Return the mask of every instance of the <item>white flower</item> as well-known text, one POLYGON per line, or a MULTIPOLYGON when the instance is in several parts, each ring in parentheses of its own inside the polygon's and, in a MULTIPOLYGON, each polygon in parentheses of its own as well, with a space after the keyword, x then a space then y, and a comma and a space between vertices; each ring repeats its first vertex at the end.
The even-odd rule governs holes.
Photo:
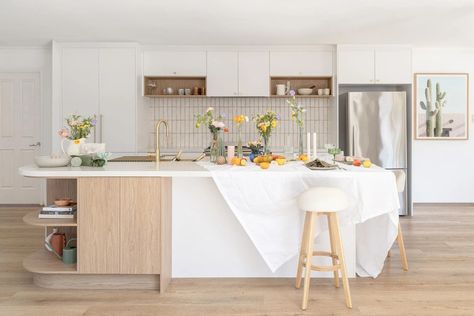
POLYGON ((217 128, 224 128, 225 126, 225 124, 223 122, 219 121, 213 121, 212 124, 214 126, 217 128))
POLYGON ((214 111, 214 108, 212 107, 208 107, 208 110, 207 108, 206 112, 210 112, 214 111))

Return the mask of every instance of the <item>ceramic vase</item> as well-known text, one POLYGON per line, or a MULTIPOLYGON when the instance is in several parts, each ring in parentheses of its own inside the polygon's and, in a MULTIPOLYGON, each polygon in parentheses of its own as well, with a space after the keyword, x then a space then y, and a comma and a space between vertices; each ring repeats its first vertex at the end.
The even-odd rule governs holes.
POLYGON ((85 142, 85 138, 80 138, 82 139, 72 140, 71 140, 67 148, 66 153, 67 155, 72 156, 76 156, 81 155, 82 151, 82 146, 85 142))

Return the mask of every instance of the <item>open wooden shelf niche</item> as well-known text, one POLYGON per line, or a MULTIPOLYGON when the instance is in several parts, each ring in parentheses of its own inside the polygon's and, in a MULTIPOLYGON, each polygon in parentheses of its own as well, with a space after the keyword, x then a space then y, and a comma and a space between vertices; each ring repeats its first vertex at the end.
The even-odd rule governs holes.
POLYGON ((144 78, 144 95, 150 97, 205 97, 206 83, 206 77, 164 77, 160 76, 156 77, 146 76, 144 78), (178 89, 191 89, 191 95, 178 95, 178 89), (193 95, 195 87, 199 88, 204 91, 204 95, 193 95), (163 94, 163 90, 169 87, 174 89, 173 94, 169 95, 169 94, 163 94))
POLYGON ((270 97, 289 97, 287 96, 280 96, 276 95, 276 84, 282 84, 286 85, 289 80, 291 89, 295 90, 295 92, 300 88, 308 88, 312 86, 315 86, 311 95, 297 95, 297 97, 320 97, 325 98, 329 97, 333 95, 333 77, 329 76, 325 77, 294 77, 276 76, 270 78, 270 97), (325 95, 321 96, 316 94, 318 89, 323 89, 328 87, 330 90, 330 96, 325 95))

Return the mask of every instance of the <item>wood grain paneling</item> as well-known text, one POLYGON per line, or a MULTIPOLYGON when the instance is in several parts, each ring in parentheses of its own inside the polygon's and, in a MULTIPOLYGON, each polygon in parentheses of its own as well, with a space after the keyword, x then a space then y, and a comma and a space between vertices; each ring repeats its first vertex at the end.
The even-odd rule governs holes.
POLYGON ((162 187, 161 188, 161 262, 160 285, 160 292, 164 294, 171 280, 172 272, 172 178, 161 178, 162 187))
POLYGON ((119 228, 120 218, 120 200, 119 198, 121 178, 78 178, 78 271, 81 273, 120 273, 120 232, 119 228))
POLYGON ((161 221, 160 216, 161 206, 160 202, 161 198, 161 178, 121 178, 120 205, 120 247, 121 251, 120 260, 120 273, 128 274, 159 274, 161 262, 160 259, 161 246, 160 239, 161 221))
POLYGON ((70 198, 76 201, 77 197, 77 179, 47 179, 47 205, 53 204, 54 200, 62 198, 70 198))

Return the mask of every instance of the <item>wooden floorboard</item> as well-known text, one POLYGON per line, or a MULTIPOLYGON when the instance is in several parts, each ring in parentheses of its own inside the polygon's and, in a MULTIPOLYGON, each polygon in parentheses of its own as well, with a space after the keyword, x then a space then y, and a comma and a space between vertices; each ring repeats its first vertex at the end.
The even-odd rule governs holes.
POLYGON ((39 227, 26 226, 21 219, 32 208, 0 207, 0 315, 14 316, 19 315, 172 315, 316 315, 474 315, 474 206, 450 205, 420 205, 415 208, 415 217, 401 219, 409 261, 410 271, 405 272, 401 269, 397 248, 393 249, 391 257, 387 259, 383 273, 377 279, 365 278, 350 279, 354 309, 349 310, 345 307, 343 289, 335 289, 329 279, 316 279, 312 281, 309 308, 304 312, 300 310, 302 291, 293 288, 294 279, 174 279, 165 295, 160 295, 157 291, 143 290, 68 290, 49 290, 36 287, 32 282, 32 276, 22 268, 22 259, 40 246, 43 230, 39 227))

